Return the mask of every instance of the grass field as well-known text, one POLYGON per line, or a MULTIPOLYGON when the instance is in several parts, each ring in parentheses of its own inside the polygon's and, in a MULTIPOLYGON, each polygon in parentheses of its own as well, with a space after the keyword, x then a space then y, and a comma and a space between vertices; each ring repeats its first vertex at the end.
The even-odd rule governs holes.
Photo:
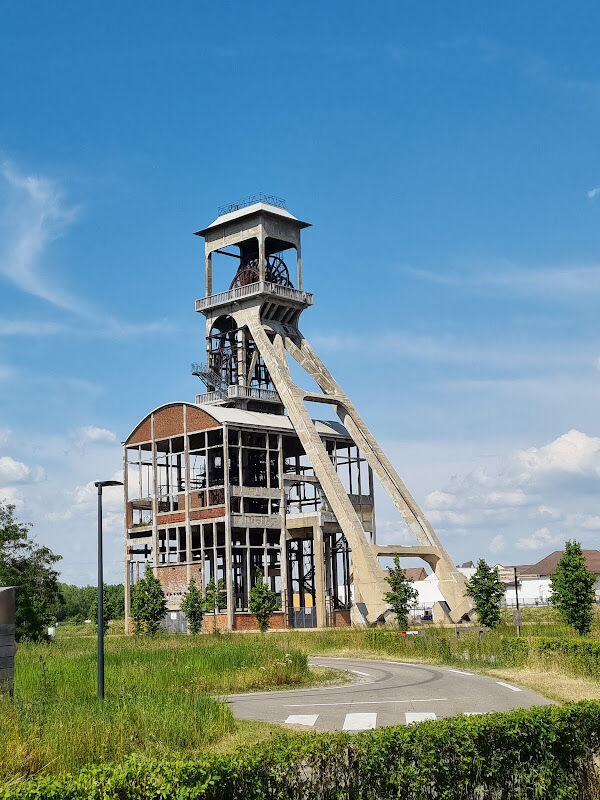
MULTIPOLYGON (((151 757, 192 758, 205 751, 227 752, 240 747, 247 747, 279 730, 278 726, 234 720, 227 705, 219 698, 233 692, 308 685, 331 678, 331 672, 308 669, 307 655, 340 655, 462 665, 500 676, 540 692, 554 700, 600 699, 600 676, 577 671, 579 667, 562 656, 514 661, 515 628, 505 624, 479 641, 478 635, 463 632, 458 640, 452 629, 430 628, 425 636, 404 636, 393 630, 330 629, 325 631, 300 631, 190 636, 167 635, 127 637, 122 634, 122 623, 114 623, 106 640, 106 699, 103 704, 96 699, 96 640, 92 626, 60 626, 56 640, 47 645, 21 644, 17 656, 15 698, 0 697, 0 781, 46 772, 60 774, 91 763, 120 762, 133 753, 151 757)), ((569 641, 581 641, 579 636, 558 620, 552 609, 527 609, 524 614, 524 637, 550 636, 569 641)), ((600 616, 597 612, 590 642, 600 639, 600 616)))
MULTIPOLYGON (((96 699, 96 654, 94 637, 62 638, 48 645, 21 644, 17 653, 15 699, 0 698, 0 780, 9 776, 33 774, 45 770, 58 773, 79 768, 84 763, 120 760, 132 752, 155 756, 190 756, 206 750, 240 743, 240 730, 227 705, 217 697, 226 693, 275 687, 306 685, 325 676, 308 669, 306 655, 297 649, 288 652, 278 647, 271 638, 228 635, 188 637, 167 635, 154 637, 106 637, 106 699, 104 704, 96 699)), ((265 735, 265 726, 246 726, 247 737, 253 740, 265 735)))

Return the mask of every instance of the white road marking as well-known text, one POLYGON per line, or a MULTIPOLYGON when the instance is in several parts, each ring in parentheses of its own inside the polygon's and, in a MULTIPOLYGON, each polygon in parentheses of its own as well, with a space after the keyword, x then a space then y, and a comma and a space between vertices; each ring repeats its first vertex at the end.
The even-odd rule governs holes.
POLYGON ((463 712, 465 716, 481 715, 485 712, 463 712))
POLYGON ((425 721, 430 720, 435 720, 438 718, 434 712, 406 712, 405 714, 406 724, 425 721))
POLYGON ((377 728, 376 727, 377 713, 348 713, 345 718, 343 728, 346 731, 357 731, 377 728))
POLYGON ((428 699, 417 699, 395 700, 354 701, 327 703, 315 703, 293 704, 287 704, 283 707, 297 707, 340 706, 366 704, 374 704, 378 705, 383 704, 413 703, 424 702, 428 703, 442 701, 447 701, 447 698, 430 698, 428 699))
POLYGON ((472 676, 475 674, 470 672, 457 669, 451 669, 451 668, 446 671, 451 672, 457 674, 468 676, 472 676))
POLYGON ((501 681, 496 681, 497 684, 509 689, 515 692, 520 692, 523 690, 522 689, 501 681))
POLYGON ((319 715, 315 714, 313 715, 289 715, 285 721, 285 723, 290 724, 302 725, 310 727, 314 726, 315 723, 319 715))
POLYGON ((356 674, 361 676, 370 677, 370 676, 368 673, 362 672, 358 670, 349 670, 351 673, 356 674))

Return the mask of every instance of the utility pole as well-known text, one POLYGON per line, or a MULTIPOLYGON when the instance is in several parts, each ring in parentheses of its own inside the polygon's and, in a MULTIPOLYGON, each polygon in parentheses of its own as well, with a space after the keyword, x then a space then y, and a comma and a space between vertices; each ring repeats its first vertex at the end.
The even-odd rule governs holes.
POLYGON ((516 626, 517 630, 517 636, 520 637, 521 635, 521 614, 519 606, 518 590, 517 567, 515 566, 513 567, 514 577, 514 583, 516 603, 516 608, 513 614, 514 622, 516 626))

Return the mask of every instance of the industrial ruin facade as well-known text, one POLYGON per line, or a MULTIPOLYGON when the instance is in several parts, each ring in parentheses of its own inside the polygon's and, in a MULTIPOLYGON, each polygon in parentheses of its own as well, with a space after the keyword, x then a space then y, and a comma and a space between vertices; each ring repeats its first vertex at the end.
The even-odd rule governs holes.
POLYGON ((438 618, 459 622, 472 610, 464 594, 464 580, 411 495, 347 397, 299 330, 301 312, 313 305, 313 295, 302 286, 301 231, 310 226, 294 217, 274 198, 227 207, 210 226, 196 233, 205 239, 205 298, 196 301, 196 310, 206 318, 206 361, 191 368, 208 389, 192 402, 169 403, 149 413, 124 441, 125 521, 125 607, 128 615, 131 587, 147 567, 152 569, 162 585, 174 624, 181 620, 180 604, 191 576, 204 588, 211 579, 222 591, 216 623, 223 629, 255 628, 254 617, 248 612, 248 596, 259 570, 279 597, 279 610, 272 616, 271 627, 318 627, 376 623, 387 617, 385 572, 378 559, 392 555, 422 558, 434 569, 445 601, 433 609, 438 618), (374 505, 374 476, 381 482, 416 539, 416 545, 377 545, 374 505), (212 292, 216 256, 230 268, 231 283, 227 291, 212 292), (313 378, 321 391, 305 391, 292 378, 291 358, 313 378), (320 403, 337 414, 338 421, 313 421, 305 403, 320 403), (295 286, 285 259, 291 253, 295 262, 295 286))

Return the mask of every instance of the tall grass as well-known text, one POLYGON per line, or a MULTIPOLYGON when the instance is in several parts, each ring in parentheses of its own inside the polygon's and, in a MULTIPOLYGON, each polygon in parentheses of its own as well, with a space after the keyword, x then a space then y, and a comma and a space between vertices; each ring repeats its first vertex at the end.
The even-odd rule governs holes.
POLYGON ((113 637, 106 640, 106 701, 96 699, 96 666, 95 639, 89 638, 62 639, 47 645, 21 644, 16 659, 15 699, 0 696, 0 780, 47 771, 57 773, 75 770, 88 763, 117 762, 134 752, 155 757, 191 757, 211 747, 234 730, 236 724, 227 703, 207 693, 221 695, 230 692, 306 684, 312 680, 305 655, 297 649, 288 653, 263 636, 201 636, 113 637))

